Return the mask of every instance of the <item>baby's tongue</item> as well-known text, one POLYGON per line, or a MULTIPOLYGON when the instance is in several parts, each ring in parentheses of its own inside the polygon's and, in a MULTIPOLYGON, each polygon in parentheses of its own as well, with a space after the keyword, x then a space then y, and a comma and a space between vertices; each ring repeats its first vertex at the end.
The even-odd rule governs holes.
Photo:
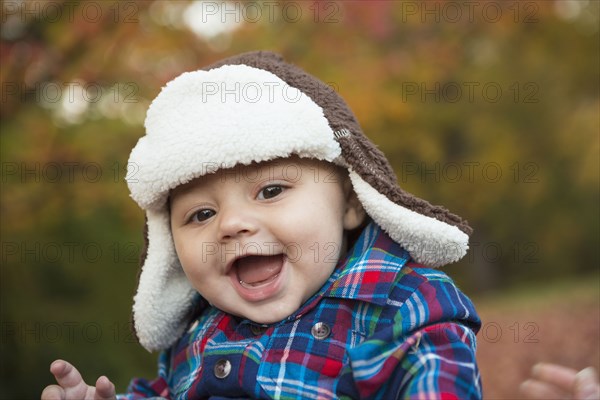
POLYGON ((279 255, 269 256, 246 256, 236 261, 237 274, 239 279, 245 283, 250 284, 257 284, 270 278, 276 275, 281 271, 283 262, 283 257, 280 253, 279 255))

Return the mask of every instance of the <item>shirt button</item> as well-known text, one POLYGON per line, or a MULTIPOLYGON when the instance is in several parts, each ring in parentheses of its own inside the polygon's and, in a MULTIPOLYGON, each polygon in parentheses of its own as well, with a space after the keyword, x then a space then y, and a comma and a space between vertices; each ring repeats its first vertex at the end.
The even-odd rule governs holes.
POLYGON ((226 378, 230 373, 231 371, 231 364, 228 360, 224 359, 222 359, 216 362, 214 369, 214 373, 217 378, 222 379, 226 378))
POLYGON ((326 324, 322 322, 318 322, 312 327, 311 332, 312 336, 316 339, 318 340, 322 340, 326 338, 330 335, 331 331, 330 327, 326 324))

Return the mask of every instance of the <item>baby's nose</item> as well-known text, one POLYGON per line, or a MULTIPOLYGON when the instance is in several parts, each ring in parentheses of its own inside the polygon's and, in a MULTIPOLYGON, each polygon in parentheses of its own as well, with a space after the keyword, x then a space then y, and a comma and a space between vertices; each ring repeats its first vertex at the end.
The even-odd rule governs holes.
POLYGON ((240 236, 246 236, 254 234, 256 232, 258 224, 254 216, 247 210, 240 206, 227 210, 221 210, 219 217, 219 239, 222 241, 230 240, 240 236))

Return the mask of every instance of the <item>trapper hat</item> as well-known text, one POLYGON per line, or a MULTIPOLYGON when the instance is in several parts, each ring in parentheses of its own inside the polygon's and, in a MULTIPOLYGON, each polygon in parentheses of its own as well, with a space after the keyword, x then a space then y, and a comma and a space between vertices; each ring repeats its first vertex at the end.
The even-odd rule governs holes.
POLYGON ((234 56, 197 71, 184 73, 168 83, 150 105, 145 122, 146 135, 139 139, 129 158, 128 184, 132 197, 146 213, 147 244, 133 306, 133 322, 139 342, 149 351, 167 348, 181 336, 186 327, 196 291, 186 278, 178 259, 171 234, 168 198, 170 190, 193 179, 221 169, 295 155, 327 161, 346 168, 354 190, 366 213, 395 241, 408 251, 414 260, 431 267, 436 267, 459 260, 466 254, 471 229, 465 221, 440 206, 435 206, 406 192, 398 186, 396 177, 387 159, 364 135, 355 117, 343 99, 329 86, 271 52, 257 51, 234 56))

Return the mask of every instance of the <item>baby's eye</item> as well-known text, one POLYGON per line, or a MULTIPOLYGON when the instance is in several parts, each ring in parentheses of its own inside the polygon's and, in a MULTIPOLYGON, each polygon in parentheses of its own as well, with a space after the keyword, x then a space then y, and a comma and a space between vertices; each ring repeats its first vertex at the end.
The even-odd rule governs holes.
POLYGON ((258 197, 259 200, 264 200, 273 198, 277 196, 283 192, 284 191, 284 187, 279 185, 271 185, 264 188, 259 192, 258 197))
POLYGON ((208 209, 203 209, 196 212, 191 216, 190 221, 191 222, 203 222, 207 220, 216 214, 214 210, 208 209))

